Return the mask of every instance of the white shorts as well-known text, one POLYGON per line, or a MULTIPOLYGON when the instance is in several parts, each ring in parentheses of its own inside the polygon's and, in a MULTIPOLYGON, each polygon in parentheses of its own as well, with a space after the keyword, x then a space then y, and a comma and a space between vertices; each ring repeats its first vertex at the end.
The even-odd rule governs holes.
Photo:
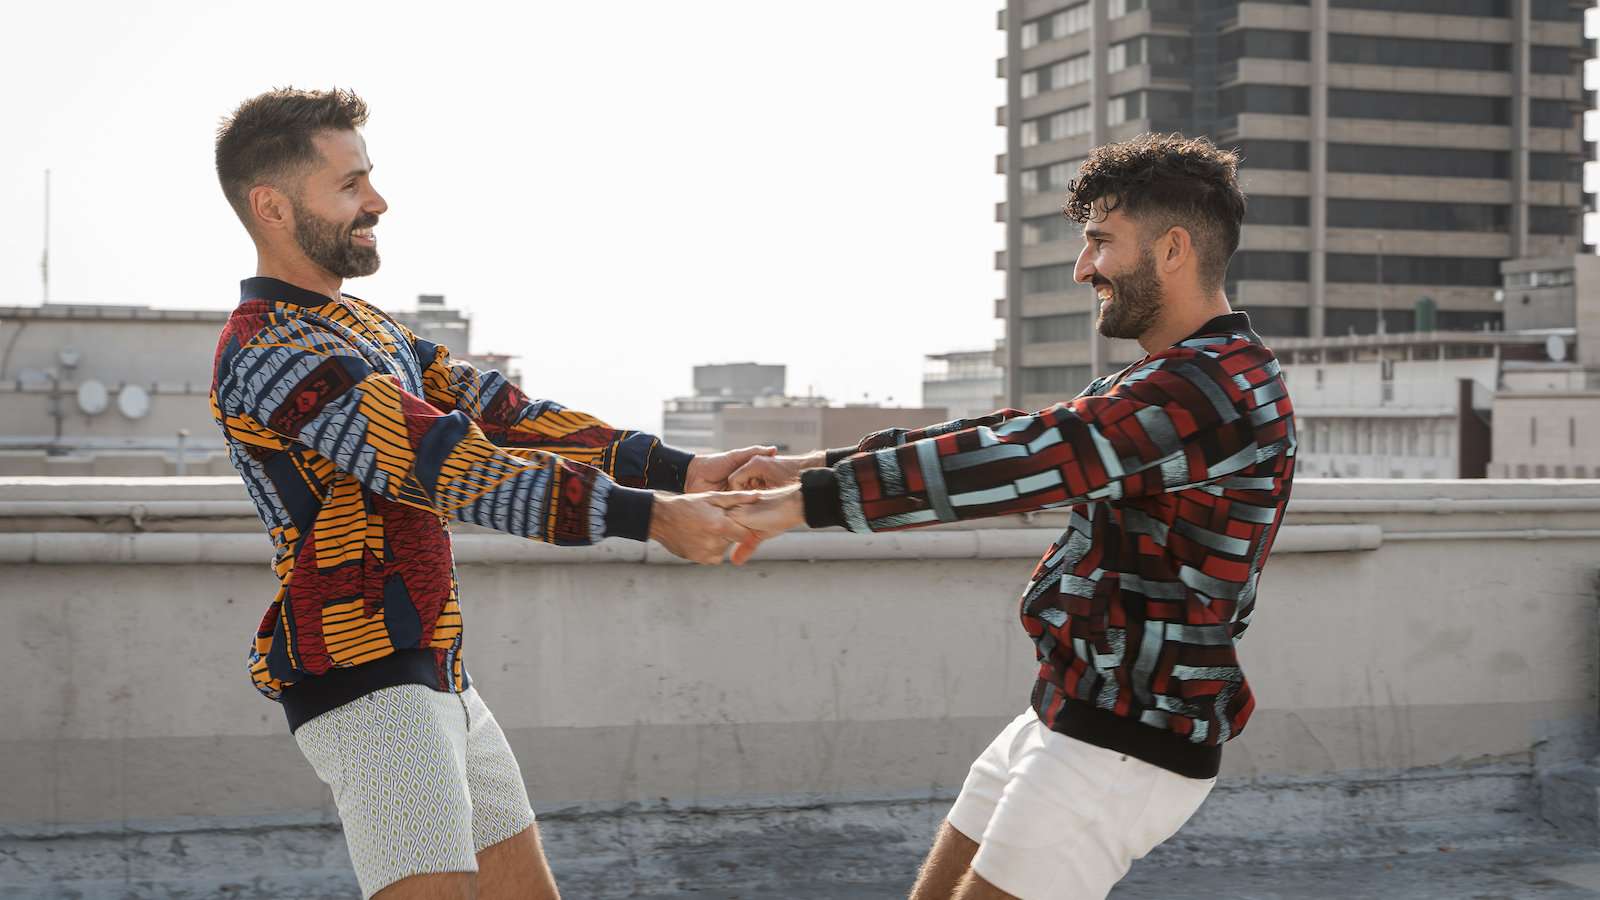
POLYGON ((1175 833, 1199 807, 1215 784, 1215 779, 1191 779, 1128 756, 1050 731, 1031 709, 1012 721, 976 760, 947 818, 951 826, 980 845, 971 866, 985 881, 1022 900, 1102 900, 1136 860, 1175 833))
POLYGON ((474 688, 459 694, 440 692, 422 685, 406 684, 381 689, 309 720, 294 732, 297 742, 319 778, 332 789, 357 879, 364 899, 402 878, 423 873, 477 872, 476 852, 527 830, 535 820, 519 768, 502 731, 474 688))

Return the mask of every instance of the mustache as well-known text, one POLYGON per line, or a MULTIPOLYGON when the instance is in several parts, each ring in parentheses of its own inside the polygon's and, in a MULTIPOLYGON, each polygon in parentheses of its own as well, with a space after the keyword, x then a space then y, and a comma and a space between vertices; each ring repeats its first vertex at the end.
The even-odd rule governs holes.
POLYGON ((352 231, 356 229, 375 226, 379 220, 379 216, 372 214, 365 214, 354 221, 348 230, 352 231))

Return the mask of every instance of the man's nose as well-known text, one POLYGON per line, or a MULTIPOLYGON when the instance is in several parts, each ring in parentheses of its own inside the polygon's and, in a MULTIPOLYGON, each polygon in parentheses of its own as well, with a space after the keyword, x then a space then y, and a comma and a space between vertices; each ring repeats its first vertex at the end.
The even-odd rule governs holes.
POLYGON ((1075 281, 1079 283, 1089 283, 1095 275, 1095 270, 1089 259, 1089 252, 1090 248, 1086 245, 1080 253, 1075 266, 1074 275, 1075 281))
POLYGON ((384 198, 374 190, 371 194, 369 201, 364 205, 364 210, 376 215, 380 215, 386 212, 388 208, 387 204, 384 198))

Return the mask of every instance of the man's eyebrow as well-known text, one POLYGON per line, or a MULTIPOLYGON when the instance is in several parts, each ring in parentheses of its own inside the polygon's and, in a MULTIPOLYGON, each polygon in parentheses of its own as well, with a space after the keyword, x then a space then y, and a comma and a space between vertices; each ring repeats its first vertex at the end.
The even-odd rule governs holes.
POLYGON ((1108 232, 1097 228, 1091 227, 1083 231, 1085 238, 1090 239, 1103 240, 1111 238, 1113 236, 1108 232))
POLYGON ((341 180, 346 180, 357 176, 369 174, 375 166, 370 165, 366 167, 353 169, 343 175, 341 180))

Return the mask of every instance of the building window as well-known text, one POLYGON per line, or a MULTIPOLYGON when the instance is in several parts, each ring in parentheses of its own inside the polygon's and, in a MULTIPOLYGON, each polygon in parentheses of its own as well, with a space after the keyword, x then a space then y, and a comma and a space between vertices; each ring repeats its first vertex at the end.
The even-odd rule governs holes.
POLYGON ((1538 181, 1582 182, 1582 157, 1559 153, 1530 152, 1529 157, 1529 179, 1538 181))
POLYGON ((1089 335, 1089 313, 1075 313, 1026 318, 1022 319, 1023 344, 1059 343, 1086 340, 1089 335))
POLYGON ((1218 56, 1221 61, 1226 62, 1244 58, 1263 58, 1302 61, 1310 61, 1310 36, 1307 32, 1299 31, 1259 29, 1244 29, 1225 33, 1218 38, 1218 56))
POLYGON ((1107 124, 1113 126, 1142 117, 1142 95, 1139 91, 1110 98, 1107 115, 1107 124))
POLYGON ((1238 142, 1233 148, 1241 155, 1241 165, 1261 169, 1306 171, 1309 167, 1309 143, 1302 141, 1251 139, 1238 142))
POLYGON ((1304 252, 1282 251, 1238 251, 1232 258, 1228 266, 1226 278, 1229 282, 1248 281, 1305 281, 1308 277, 1308 254, 1304 252))
POLYGON ((1307 115, 1309 111, 1309 96, 1307 87, 1275 85, 1249 84, 1226 88, 1218 93, 1218 109, 1221 116, 1230 117, 1245 113, 1257 113, 1281 115, 1307 115))
POLYGON ((1024 49, 1029 49, 1043 42, 1062 38, 1088 29, 1090 25, 1090 8, 1088 3, 1083 3, 1043 17, 1025 22, 1022 27, 1022 44, 1024 49))
POLYGON ((1510 123, 1510 100, 1505 97, 1339 89, 1330 89, 1328 93, 1329 116, 1347 118, 1396 119, 1427 122, 1493 125, 1506 125, 1510 123))
POLYGON ((1510 273, 1505 278, 1505 286, 1511 289, 1567 286, 1574 283, 1574 269, 1561 269, 1559 270, 1545 270, 1510 273))
POLYGON ((1537 446, 1537 421, 1536 417, 1530 417, 1529 434, 1530 446, 1537 446))
POLYGON ((1505 205, 1476 203, 1456 203, 1329 198, 1327 202, 1327 223, 1329 227, 1375 229, 1471 232, 1505 232, 1510 226, 1510 207, 1505 205))
POLYGON ((1530 68, 1533 73, 1544 74, 1569 75, 1576 74, 1581 57, 1575 53, 1575 48, 1556 46, 1532 45, 1530 55, 1530 68))
POLYGON ((1120 72, 1130 67, 1140 65, 1143 60, 1143 43, 1141 38, 1114 44, 1109 48, 1107 67, 1110 73, 1120 72))
POLYGON ((1025 120, 1022 124, 1022 144, 1026 147, 1088 133, 1090 129, 1090 106, 1084 105, 1040 118, 1025 120))
POLYGON ((1082 54, 1042 67, 1024 72, 1022 78, 1022 97, 1029 98, 1045 92, 1056 90, 1087 82, 1090 78, 1090 54, 1082 54))
POLYGON ((1505 18, 1509 17, 1509 0, 1330 0, 1329 7, 1380 11, 1422 13, 1430 14, 1505 18))
POLYGON ((1065 397, 1078 395, 1092 379, 1090 366, 1072 366, 1024 367, 1022 371, 1022 386, 1025 393, 1044 393, 1065 397))
POLYGON ((1569 447, 1576 447, 1576 421, 1574 417, 1569 417, 1569 447))
POLYGON ((1584 10, 1580 8, 1574 8, 1569 0, 1532 0, 1531 18, 1541 20, 1582 22, 1584 10))
POLYGON ((1257 225, 1303 226, 1309 225, 1309 198, 1297 196, 1286 196, 1253 194, 1247 197, 1246 222, 1257 225))
POLYGON ((1509 44, 1371 36, 1367 35, 1329 34, 1329 59, 1332 63, 1486 71, 1508 71, 1511 67, 1511 48, 1509 44))
POLYGON ((1023 220, 1023 244, 1033 245, 1081 237, 1081 226, 1059 213, 1023 220))
MULTIPOLYGON (((1499 260, 1495 258, 1440 256, 1417 256, 1385 254, 1382 263, 1382 281, 1386 284, 1423 284, 1427 285, 1500 286, 1499 260)), ((1328 253, 1327 258, 1327 281, 1342 283, 1375 283, 1379 281, 1378 258, 1373 254, 1328 253)))
POLYGON ((1530 126, 1535 127, 1560 128, 1564 129, 1573 127, 1576 113, 1582 108, 1568 101, 1543 99, 1530 99, 1530 126))
MULTIPOLYGON (((1277 337, 1291 337, 1308 336, 1308 310, 1304 308, 1282 307, 1263 307, 1246 307, 1242 310, 1248 315, 1251 327, 1256 333, 1277 337)), ((1320 386, 1321 370, 1317 369, 1318 385, 1320 386)))
POLYGON ((1073 287, 1076 283, 1073 277, 1074 264, 1060 264, 1023 269, 1023 294, 1027 295, 1065 291, 1073 287))
POLYGON ((1020 173, 1022 190, 1027 194, 1048 193, 1064 191, 1083 163, 1083 159, 1078 159, 1024 170, 1020 173))
POLYGON ((1529 206, 1529 232, 1534 234, 1576 236, 1580 234, 1580 210, 1572 207, 1546 206, 1529 206))
POLYGON ((1510 155, 1503 151, 1469 149, 1330 143, 1328 147, 1328 171, 1366 174, 1505 179, 1510 177, 1510 155))

